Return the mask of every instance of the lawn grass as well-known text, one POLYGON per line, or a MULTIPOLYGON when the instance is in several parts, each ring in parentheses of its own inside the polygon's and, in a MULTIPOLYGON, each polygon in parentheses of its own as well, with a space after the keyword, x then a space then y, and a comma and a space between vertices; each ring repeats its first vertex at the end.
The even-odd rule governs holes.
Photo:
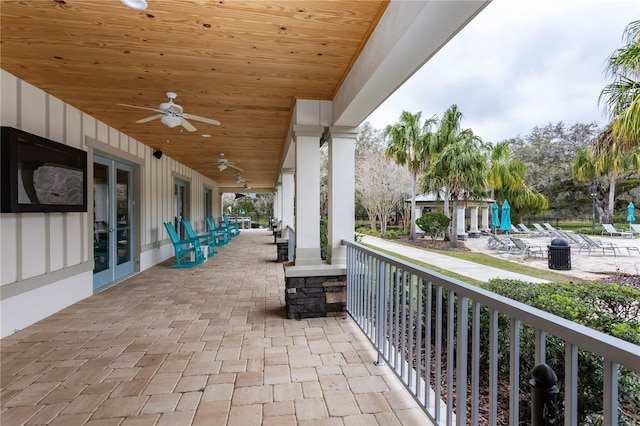
MULTIPOLYGON (((582 279, 532 267, 480 253, 474 252, 461 252, 440 250, 411 246, 419 249, 445 255, 463 260, 469 261, 483 265, 523 274, 547 280, 552 282, 565 283, 573 282, 578 283, 587 281, 582 279)), ((483 282, 439 267, 438 266, 418 261, 408 257, 370 245, 364 244, 367 246, 378 251, 388 254, 392 256, 418 265, 442 274, 477 286, 483 282)))

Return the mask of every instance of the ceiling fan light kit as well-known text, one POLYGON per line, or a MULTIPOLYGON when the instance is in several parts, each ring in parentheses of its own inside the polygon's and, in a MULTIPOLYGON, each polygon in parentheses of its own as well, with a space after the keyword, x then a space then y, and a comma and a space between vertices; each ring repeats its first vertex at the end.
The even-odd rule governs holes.
POLYGON ((178 117, 170 115, 165 115, 161 117, 161 122, 165 125, 171 128, 178 127, 181 123, 181 119, 178 117))
POLYGON ((144 10, 147 8, 147 4, 146 0, 121 0, 122 3, 128 7, 138 10, 144 10))
POLYGON ((218 167, 220 171, 227 169, 227 167, 230 167, 240 171, 243 172, 244 170, 236 166, 235 163, 230 161, 225 158, 224 157, 224 153, 220 153, 220 157, 217 162, 218 167))

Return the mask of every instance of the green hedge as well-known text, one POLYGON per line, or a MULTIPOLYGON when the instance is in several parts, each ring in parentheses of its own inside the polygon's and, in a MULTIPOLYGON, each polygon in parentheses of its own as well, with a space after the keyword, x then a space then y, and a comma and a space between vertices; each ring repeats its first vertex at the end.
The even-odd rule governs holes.
MULTIPOLYGON (((635 344, 640 344, 640 290, 633 289, 613 284, 592 283, 577 284, 573 283, 556 283, 534 284, 515 280, 495 279, 483 286, 488 290, 635 344)), ((578 361, 578 403, 579 425, 602 425, 602 359, 593 355, 587 351, 579 350, 578 361)), ((620 367, 619 394, 620 400, 619 421, 621 425, 631 425, 640 423, 640 414, 637 409, 640 405, 640 377, 635 373, 620 367)), ((527 393, 529 389, 527 372, 531 371, 535 348, 534 331, 530 326, 521 326, 521 385, 522 394, 521 409, 528 414, 529 404, 527 393)), ((550 336, 547 340, 547 362, 558 376, 558 384, 561 394, 564 394, 564 358, 565 344, 558 339, 550 336)), ((509 318, 500 314, 499 319, 501 331, 499 337, 500 371, 508 373, 509 367, 509 318)), ((488 354, 482 348, 488 348, 488 335, 484 334, 486 340, 481 344, 481 357, 484 363, 488 362, 488 354)), ((482 322, 488 328, 488 311, 482 314, 482 322)), ((562 413, 562 399, 559 404, 562 413)), ((487 363, 482 368, 489 368, 487 363)))

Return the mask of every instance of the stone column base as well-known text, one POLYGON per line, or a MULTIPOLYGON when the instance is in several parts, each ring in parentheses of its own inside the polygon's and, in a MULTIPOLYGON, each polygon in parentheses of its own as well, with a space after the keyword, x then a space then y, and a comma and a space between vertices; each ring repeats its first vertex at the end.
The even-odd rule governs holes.
POLYGON ((286 279, 286 293, 285 298, 288 319, 296 319, 326 317, 346 316, 346 276, 334 277, 290 277, 286 279))

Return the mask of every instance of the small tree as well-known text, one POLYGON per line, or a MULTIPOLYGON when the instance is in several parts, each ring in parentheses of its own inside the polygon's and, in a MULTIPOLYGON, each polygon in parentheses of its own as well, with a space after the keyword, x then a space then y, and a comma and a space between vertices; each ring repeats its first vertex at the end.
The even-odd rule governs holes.
POLYGON ((451 220, 450 218, 443 214, 438 212, 428 212, 416 220, 416 225, 421 229, 434 240, 445 233, 450 224, 451 220))
POLYGON ((365 209, 369 218, 372 230, 376 230, 376 218, 380 219, 381 236, 385 235, 387 219, 389 215, 403 199, 404 194, 408 193, 410 178, 406 170, 385 159, 383 154, 379 152, 369 152, 367 156, 359 161, 356 167, 356 198, 365 209))

